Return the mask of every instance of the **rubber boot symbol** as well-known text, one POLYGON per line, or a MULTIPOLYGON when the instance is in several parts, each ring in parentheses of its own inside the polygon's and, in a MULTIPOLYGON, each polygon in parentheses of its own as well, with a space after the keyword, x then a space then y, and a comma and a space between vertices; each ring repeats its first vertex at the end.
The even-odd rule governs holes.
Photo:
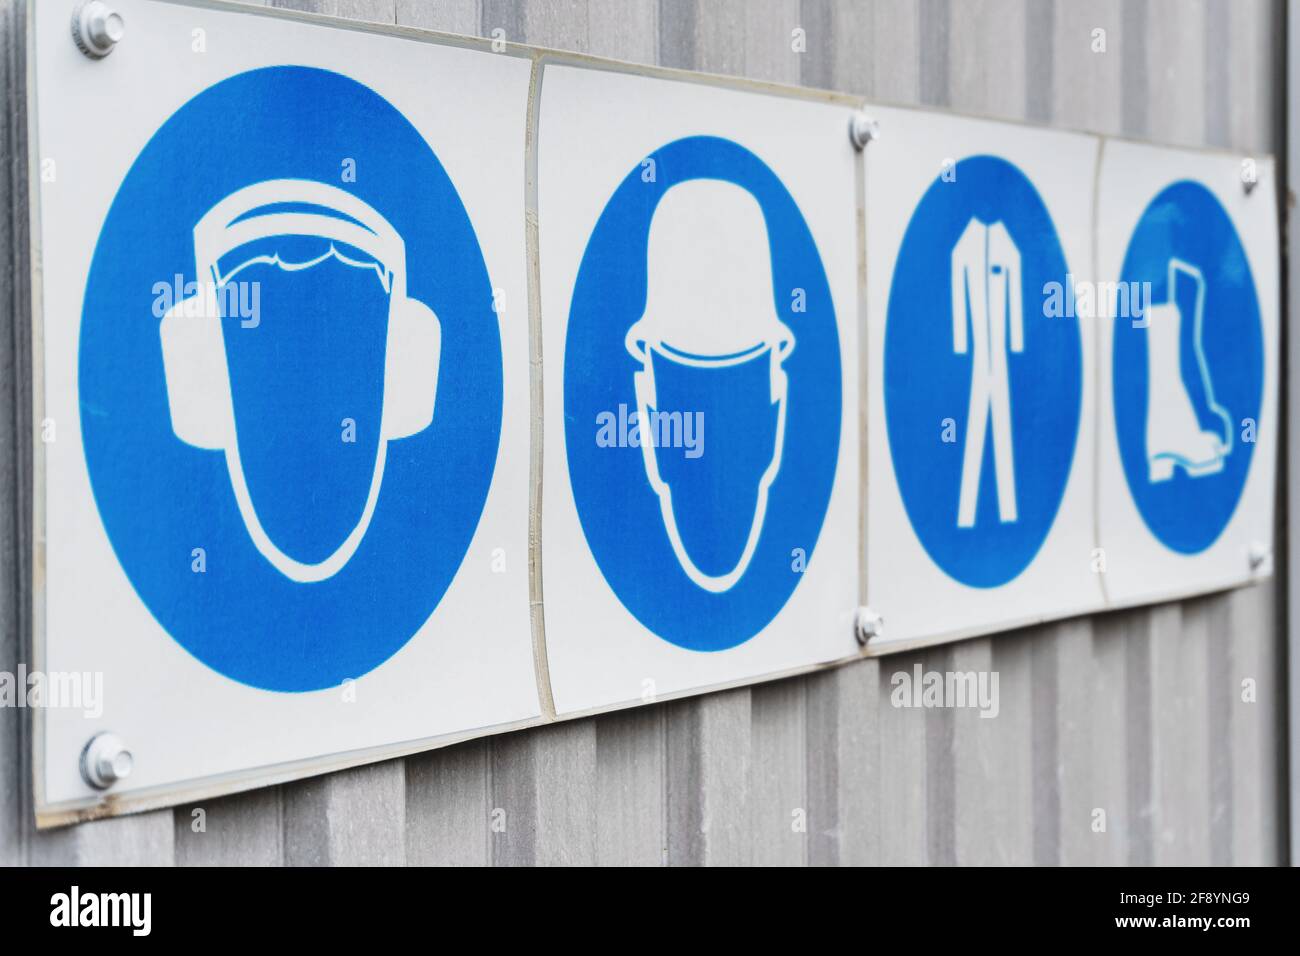
POLYGON ((1216 402, 1203 346, 1205 281, 1199 269, 1179 259, 1171 259, 1168 266, 1167 302, 1149 306, 1147 311, 1148 377, 1148 407, 1146 442, 1150 482, 1171 480, 1176 466, 1193 478, 1218 473, 1232 449, 1231 417, 1227 409, 1216 402), (1202 428, 1181 369, 1180 356, 1184 318, 1177 302, 1177 282, 1180 273, 1194 282, 1196 291, 1192 333, 1200 382, 1209 412, 1223 422, 1223 436, 1202 428))

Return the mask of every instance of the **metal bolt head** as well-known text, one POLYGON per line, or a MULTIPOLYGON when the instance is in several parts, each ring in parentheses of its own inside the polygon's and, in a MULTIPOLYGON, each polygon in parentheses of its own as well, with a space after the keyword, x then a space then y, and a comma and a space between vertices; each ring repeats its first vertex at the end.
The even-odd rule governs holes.
POLYGON ((877 121, 861 112, 857 112, 852 116, 849 126, 849 136, 854 147, 859 151, 863 150, 869 142, 878 139, 880 135, 880 125, 877 121))
POLYGON ((87 56, 97 60, 107 56, 124 36, 124 18, 101 0, 84 0, 73 12, 71 25, 73 39, 79 49, 87 56))
POLYGON ((121 739, 114 734, 106 732, 101 732, 90 739, 81 753, 81 774, 88 785, 101 790, 107 789, 117 782, 129 776, 133 768, 133 756, 121 739))
POLYGON ((855 637, 860 645, 865 646, 872 638, 880 636, 883 632, 884 618, 869 607, 859 606, 856 612, 854 621, 855 637))
POLYGON ((1241 161, 1240 177, 1245 194, 1250 195, 1256 186, 1258 181, 1257 167, 1255 161, 1252 157, 1246 157, 1241 161))
POLYGON ((1264 567, 1271 556, 1271 550, 1268 546, 1261 542, 1253 542, 1249 548, 1248 554, 1249 566, 1252 571, 1257 571, 1264 567))

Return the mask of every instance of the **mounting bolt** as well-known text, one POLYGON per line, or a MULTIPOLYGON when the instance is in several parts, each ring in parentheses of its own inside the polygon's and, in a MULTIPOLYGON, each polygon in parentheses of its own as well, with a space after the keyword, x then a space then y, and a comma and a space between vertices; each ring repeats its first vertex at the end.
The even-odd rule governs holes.
POLYGON ((860 605, 856 612, 854 620, 855 637, 860 645, 865 646, 872 638, 880 636, 883 631, 884 620, 882 616, 868 607, 860 605))
POLYGON ((82 777, 92 787, 102 790, 107 789, 117 782, 129 776, 133 767, 133 757, 120 738, 111 733, 103 732, 96 735, 89 740, 81 752, 80 765, 82 777))
POLYGON ((1271 555, 1271 548, 1260 542, 1253 542, 1249 548, 1248 554, 1249 566, 1252 571, 1258 571, 1267 562, 1271 555))
POLYGON ((1242 159, 1240 177, 1244 191, 1246 195, 1250 195, 1256 186, 1258 181, 1257 167, 1254 159, 1250 157, 1242 159))
POLYGON ((862 112, 857 112, 851 118, 849 126, 849 137, 856 150, 862 151, 868 143, 879 138, 880 134, 880 125, 877 121, 862 112))
POLYGON ((107 56, 124 36, 124 18, 101 0, 84 0, 74 10, 72 15, 71 30, 75 44, 85 55, 94 59, 100 59, 107 56))

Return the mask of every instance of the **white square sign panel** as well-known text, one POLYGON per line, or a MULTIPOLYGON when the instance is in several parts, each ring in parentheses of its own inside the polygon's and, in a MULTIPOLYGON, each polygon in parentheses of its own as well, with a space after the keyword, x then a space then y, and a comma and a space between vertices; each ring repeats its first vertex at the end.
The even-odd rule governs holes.
POLYGON ((881 136, 867 147, 868 371, 867 604, 885 620, 873 650, 959 637, 1095 610, 1102 602, 1100 575, 1094 568, 1093 508, 1095 339, 1092 322, 1076 310, 1073 288, 1091 272, 1091 213, 1098 144, 1096 138, 926 112, 867 107, 881 125, 881 136))
POLYGON ((538 188, 546 441, 542 534, 546 646, 555 707, 562 714, 641 702, 804 668, 854 654, 853 613, 858 601, 858 417, 856 189, 861 162, 847 135, 853 102, 797 99, 655 77, 548 64, 544 72, 538 134, 538 188))
POLYGON ((528 360, 522 149, 530 65, 522 59, 206 6, 115 0, 128 29, 107 58, 85 57, 69 38, 67 2, 34 4, 37 289, 37 668, 49 675, 80 675, 101 693, 39 711, 38 811, 46 822, 101 799, 78 767, 84 745, 102 732, 117 735, 134 765, 110 790, 119 807, 248 786, 251 779, 281 779, 538 717, 527 591, 528 360))
POLYGON ((1108 141, 1103 152, 1098 215, 1099 269, 1110 307, 1100 326, 1101 370, 1099 389, 1099 529, 1107 567, 1104 579, 1112 603, 1133 604, 1237 585, 1271 573, 1274 486, 1278 436, 1279 274, 1273 163, 1108 141), (1243 178, 1255 180, 1250 192, 1243 187, 1243 178))

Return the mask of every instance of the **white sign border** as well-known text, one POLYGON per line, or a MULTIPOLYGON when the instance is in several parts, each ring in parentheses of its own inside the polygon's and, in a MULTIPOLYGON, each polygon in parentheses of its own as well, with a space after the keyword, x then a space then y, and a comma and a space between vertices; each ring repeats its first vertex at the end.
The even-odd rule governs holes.
MULTIPOLYGON (((533 71, 525 133, 527 276, 530 336, 533 343, 532 416, 529 529, 532 542, 540 525, 540 490, 537 478, 541 461, 539 400, 540 320, 537 304, 536 181, 536 93, 540 70, 549 64, 666 79, 783 98, 858 107, 863 101, 853 95, 757 80, 639 64, 515 43, 498 50, 493 40, 409 27, 373 23, 279 8, 254 7, 229 0, 157 0, 175 5, 325 26, 348 32, 382 35, 530 60, 533 71)), ((534 603, 532 615, 533 647, 542 712, 539 717, 503 725, 207 777, 182 784, 54 804, 45 801, 43 791, 45 737, 42 714, 38 711, 32 722, 32 778, 36 824, 41 829, 140 812, 257 789, 414 754, 496 734, 638 706, 639 702, 556 715, 544 670, 546 649, 540 608, 534 603)), ((42 281, 40 175, 34 17, 29 6, 27 21, 26 105, 28 132, 28 190, 30 245, 32 421, 31 652, 34 669, 43 667, 46 627, 45 606, 45 456, 39 436, 44 413, 44 355, 42 281)), ((844 661, 831 661, 658 696, 659 702, 825 670, 844 661)), ((861 277, 865 267, 859 250, 859 327, 862 323, 863 298, 861 277)), ((540 583, 540 568, 530 552, 530 586, 540 583)), ((862 195, 859 177, 857 201, 861 217, 862 195)))
MULTIPOLYGON (((574 221, 547 227, 548 198, 539 201, 540 260, 548 264, 540 304, 547 369, 544 403, 550 428, 542 487, 546 508, 541 561, 549 578, 544 601, 548 631, 558 615, 565 624, 547 644, 548 672, 557 710, 566 716, 635 703, 642 680, 654 680, 654 701, 724 685, 722 673, 745 675, 724 684, 747 683, 862 656, 853 634, 854 614, 860 598, 861 446, 860 393, 861 202, 849 211, 817 192, 823 182, 799 182, 790 170, 812 150, 825 156, 826 167, 843 166, 860 194, 864 157, 850 142, 849 127, 860 100, 799 104, 824 113, 769 117, 770 129, 752 121, 735 91, 704 92, 653 77, 608 77, 595 96, 654 96, 664 113, 657 121, 640 112, 607 114, 592 142, 631 142, 623 162, 589 163, 581 168, 582 177, 598 177, 601 183, 574 221), (682 649, 655 635, 623 607, 587 547, 569 477, 562 408, 565 341, 573 286, 589 234, 610 194, 640 157, 677 138, 702 133, 701 113, 722 118, 708 125, 708 133, 736 140, 769 164, 797 199, 819 248, 836 308, 843 380, 839 456, 834 486, 815 552, 788 602, 758 634, 738 646, 714 653, 682 649), (822 603, 841 574, 853 580, 850 603, 838 608, 822 603), (792 129, 799 121, 817 130, 815 147, 792 129), (603 635, 593 647, 580 636, 577 621, 603 635), (817 648, 809 653, 799 635, 815 627, 817 648), (841 521, 848 511, 856 517, 850 526, 841 521), (841 248, 841 229, 849 235, 841 248)), ((547 63, 540 102, 555 104, 554 96, 593 97, 586 71, 565 63, 547 63)), ((559 120, 543 118, 539 125, 539 150, 573 139, 572 118, 590 122, 591 111, 558 109, 559 120)), ((570 196, 578 175, 549 187, 570 196)))
MULTIPOLYGON (((39 791, 44 742, 39 711, 32 722, 32 767, 37 827, 44 828, 168 807, 187 802, 247 791, 431 750, 484 736, 638 706, 638 702, 555 716, 547 682, 538 681, 544 709, 541 717, 515 724, 365 750, 202 779, 191 786, 139 792, 57 807, 42 804, 39 791)), ((491 40, 409 27, 373 23, 278 8, 248 6, 231 0, 161 0, 178 5, 323 25, 355 33, 372 33, 532 60, 535 92, 538 65, 544 62, 670 79, 781 97, 862 106, 862 100, 847 94, 748 79, 644 65, 514 43, 496 51, 491 40)), ((32 416, 31 557, 31 658, 39 668, 45 631, 44 602, 44 457, 39 435, 44 384, 42 321, 39 177, 33 15, 34 0, 29 0, 27 22, 26 107, 27 111, 29 192, 32 416)), ((876 657, 964 639, 1033 622, 1006 622, 993 626, 905 641, 872 641, 860 656, 876 657)), ((659 702, 830 669, 845 661, 836 661, 658 697, 659 702)), ((535 304, 537 277, 535 224, 530 226, 528 241, 529 320, 535 355, 540 332, 535 304)), ((526 206, 531 217, 536 215, 535 98, 530 92, 527 169, 529 178, 526 206)), ((868 328, 864 253, 859 253, 859 330, 868 328)), ((860 414, 865 423, 868 384, 866 349, 859 348, 860 414)), ((540 421, 535 414, 539 380, 533 379, 534 432, 530 460, 541 463, 540 421)), ((896 109, 942 117, 961 115, 915 104, 882 104, 881 109, 896 109)), ((535 607, 533 622, 534 653, 540 667, 546 653, 541 621, 535 607)), ((531 474, 530 533, 538 526, 540 495, 534 469, 531 474)), ((1178 153, 1241 157, 1239 153, 1214 149, 1169 146, 1178 153)), ((1204 591, 1192 589, 1140 600, 1136 604, 1189 596, 1204 591)), ((1133 141, 1087 131, 1075 131, 1101 143, 1133 141)), ((1033 129, 1045 128, 1007 119, 970 116, 1033 129)), ((861 178, 856 199, 861 219, 865 202, 861 178)), ((1258 162, 1275 166, 1273 156, 1260 156, 1258 162)), ((863 439, 863 468, 865 472, 868 441, 863 439)), ((866 522, 865 486, 861 521, 866 522)), ((865 595, 865 582, 859 581, 860 594, 865 595)), ((866 528, 860 528, 865 550, 866 528)))
MULTIPOLYGON (((281 768, 309 765, 318 760, 337 765, 350 755, 409 750, 414 739, 447 742, 539 722, 542 716, 537 694, 536 667, 528 624, 531 615, 527 601, 527 580, 524 561, 516 556, 513 575, 502 585, 515 596, 501 610, 492 628, 498 636, 487 649, 486 664, 508 662, 509 670, 497 670, 500 695, 485 695, 479 714, 467 719, 478 726, 472 730, 455 727, 455 719, 448 720, 446 705, 440 719, 414 713, 404 729, 401 720, 393 720, 392 692, 409 692, 421 683, 422 664, 447 658, 444 642, 409 642, 388 660, 357 681, 361 692, 357 698, 376 718, 392 728, 380 736, 392 742, 371 747, 358 739, 366 734, 359 732, 333 752, 321 747, 321 756, 300 759, 293 755, 259 760, 256 766, 227 771, 224 767, 209 770, 203 763, 210 760, 201 747, 191 747, 198 756, 190 764, 198 769, 167 780, 107 793, 102 797, 83 785, 76 773, 75 760, 65 760, 67 729, 66 713, 37 709, 33 721, 35 752, 33 756, 34 796, 39 825, 48 817, 100 811, 105 803, 116 806, 133 804, 137 798, 150 803, 159 794, 190 791, 202 781, 253 778, 277 774, 281 768), (57 720, 64 721, 57 768, 47 761, 47 749, 56 744, 57 720), (440 723, 456 728, 432 737, 418 733, 420 724, 440 723), (57 769, 61 778, 57 797, 49 796, 51 774, 57 769), (75 778, 80 796, 67 797, 69 777, 75 778), (502 622, 514 619, 516 624, 506 628, 502 622)), ((42 248, 42 217, 49 202, 43 197, 37 162, 42 147, 37 102, 40 92, 36 76, 40 71, 39 54, 53 50, 66 55, 75 69, 94 70, 97 64, 84 59, 66 39, 66 31, 52 29, 52 8, 42 8, 44 16, 39 22, 35 16, 29 19, 28 43, 31 218, 33 257, 33 356, 38 378, 34 383, 33 408, 34 493, 40 496, 33 515, 34 578, 33 597, 34 629, 32 663, 33 671, 59 670, 58 649, 47 644, 46 638, 54 614, 67 606, 47 607, 50 581, 47 550, 44 545, 51 518, 44 505, 53 474, 49 466, 50 450, 40 441, 40 424, 49 413, 60 415, 60 429, 69 442, 79 447, 74 426, 70 432, 66 423, 76 417, 65 408, 61 414, 46 407, 49 367, 44 359, 49 337, 42 320, 49 300, 43 285, 45 264, 42 248), (60 50, 58 43, 68 42, 67 50, 60 50)), ((466 572, 477 568, 480 579, 496 579, 488 569, 486 549, 499 540, 518 556, 527 552, 526 507, 522 499, 527 479, 518 476, 527 453, 522 446, 532 416, 526 381, 529 352, 527 332, 517 331, 513 336, 503 335, 503 359, 507 377, 501 439, 495 476, 468 554, 433 618, 422 626, 422 632, 449 626, 465 631, 467 616, 463 594, 466 572), (509 465, 509 458, 519 459, 513 470, 509 465)), ((510 199, 518 208, 517 218, 512 212, 506 225, 498 214, 485 222, 475 222, 480 231, 487 227, 484 251, 494 280, 510 290, 522 318, 527 281, 523 197, 523 153, 502 148, 497 150, 512 179, 518 181, 521 189, 510 199)), ((324 691, 309 695, 265 695, 204 670, 198 678, 227 696, 225 703, 239 708, 241 700, 256 703, 263 709, 282 713, 287 706, 296 713, 298 697, 313 696, 319 700, 303 704, 319 719, 323 700, 341 696, 341 691, 324 691)), ((518 91, 515 126, 526 124, 527 94, 531 84, 531 67, 526 59, 512 57, 503 75, 515 72, 515 78, 502 80, 503 87, 518 91)), ((195 71, 161 107, 164 118, 175 106, 168 105, 179 97, 182 102, 212 79, 208 71, 195 71)), ((323 25, 315 18, 289 17, 269 21, 288 36, 303 27, 318 31, 323 25)), ((137 625, 127 628, 127 634, 152 633, 157 627, 149 614, 135 601, 127 600, 137 625)), ((466 149, 444 150, 439 158, 455 177, 457 168, 466 169, 466 149)), ((369 81, 394 99, 393 81, 386 79, 387 61, 381 58, 382 68, 370 71, 369 81)), ((158 649, 159 660, 189 661, 188 653, 170 642, 158 649)), ((244 7, 221 7, 223 21, 228 25, 243 22, 228 15, 243 16, 244 7)), ((93 504, 89 504, 92 519, 80 521, 80 525, 93 524, 97 543, 104 536, 93 504)), ((452 59, 473 56, 461 44, 443 45, 452 59)), ((327 56, 298 54, 295 60, 313 64, 327 56)), ((182 10, 186 4, 156 4, 170 14, 182 10)), ((137 657, 153 672, 164 665, 149 658, 137 657)), ((396 96, 397 103, 421 99, 418 92, 396 96)), ((418 54, 408 45, 401 50, 409 65, 418 54)), ((200 721, 198 726, 210 734, 219 721, 200 721)), ((137 766, 150 753, 146 747, 136 747, 137 766)), ((359 725, 354 717, 334 721, 343 726, 359 725)), ((514 136, 508 128, 501 131, 502 146, 514 136)), ((86 216, 91 222, 92 240, 100 214, 86 216)), ((104 728, 99 724, 86 724, 85 735, 104 728)), ((468 184, 471 191, 482 194, 482 183, 468 184)), ((466 194, 472 218, 478 205, 466 194)), ((54 392, 62 402, 67 392, 66 386, 54 392)), ((85 470, 84 462, 72 468, 80 476, 85 470)), ((222 66, 214 67, 219 78, 225 77, 222 66)), ((69 258, 64 246, 58 250, 62 259, 69 258)), ((283 752, 291 748, 275 746, 266 749, 283 752)), ((365 31, 380 39, 384 31, 365 31)), ((327 38, 338 38, 337 32, 326 31, 327 38)), ((324 715, 335 713, 332 707, 324 707, 324 715)), ((105 205, 112 197, 111 191, 102 201, 105 205)), ((404 33, 394 39, 410 40, 404 33)), ((316 719, 307 715, 308 727, 316 719)), ((124 597, 132 592, 126 583, 124 597)), ((60 312, 70 311, 66 302, 60 312)), ((143 8, 144 0, 133 0, 143 8)), ((480 60, 490 67, 494 61, 480 60)), ((73 483, 84 483, 84 475, 73 483)), ((177 17, 170 17, 173 28, 177 17)), ((66 480, 69 469, 62 469, 66 480)), ((316 749, 315 743, 304 752, 316 749)), ((464 686, 460 680, 452 686, 464 686)), ((67 401, 76 402, 73 394, 67 401)), ((147 676, 141 683, 148 686, 147 676)))
POLYGON ((1088 567, 1095 536, 1093 528, 1095 384, 1090 375, 1097 342, 1087 321, 1079 318, 1083 368, 1080 421, 1071 473, 1051 529, 1029 566, 1008 583, 996 588, 975 588, 951 578, 928 556, 906 515, 894 474, 883 406, 884 335, 897 255, 917 202, 942 171, 942 160, 982 154, 1010 157, 1022 168, 1044 201, 1056 227, 1070 272, 1077 278, 1092 275, 1092 196, 1101 137, 1039 126, 932 111, 867 106, 883 127, 879 149, 888 149, 891 128, 897 137, 920 128, 927 144, 923 159, 911 155, 905 182, 892 180, 873 189, 872 176, 883 175, 868 157, 867 265, 867 450, 870 477, 866 489, 866 572, 868 606, 883 617, 883 634, 869 643, 868 654, 875 656, 1101 611, 1105 601, 1098 578, 1088 567), (1072 604, 1054 609, 1063 569, 1075 567, 1072 604), (911 598, 918 589, 928 594, 916 611, 895 612, 900 588, 911 598), (1055 152, 1026 161, 1025 154, 1053 142, 1055 152), (958 604, 967 611, 959 624, 947 609, 958 604), (1071 519, 1086 530, 1061 531, 1071 519), (870 204, 876 195, 884 195, 883 210, 870 204), (1070 194, 1078 190, 1085 183, 1085 197, 1070 194))
POLYGON ((1133 500, 1119 455, 1114 420, 1112 363, 1114 320, 1099 319, 1098 398, 1097 518, 1098 546, 1106 552, 1108 570, 1104 578, 1109 608, 1140 606, 1249 585, 1272 577, 1277 457, 1282 424, 1279 418, 1280 325, 1280 247, 1267 248, 1268 236, 1279 236, 1273 158, 1256 159, 1257 182, 1248 193, 1240 177, 1242 156, 1215 151, 1197 151, 1113 139, 1104 143, 1096 196, 1095 239, 1099 282, 1117 282, 1127 246, 1143 212, 1161 190, 1177 181, 1190 180, 1201 184, 1218 200, 1233 223, 1249 261, 1259 303, 1264 349, 1264 373, 1258 442, 1238 503, 1222 533, 1205 551, 1185 556, 1167 548, 1151 533, 1133 500), (1251 546, 1268 548, 1259 565, 1251 567, 1251 546), (1107 218, 1109 202, 1123 210, 1112 220, 1107 218), (1126 161, 1138 161, 1112 175, 1126 161))

